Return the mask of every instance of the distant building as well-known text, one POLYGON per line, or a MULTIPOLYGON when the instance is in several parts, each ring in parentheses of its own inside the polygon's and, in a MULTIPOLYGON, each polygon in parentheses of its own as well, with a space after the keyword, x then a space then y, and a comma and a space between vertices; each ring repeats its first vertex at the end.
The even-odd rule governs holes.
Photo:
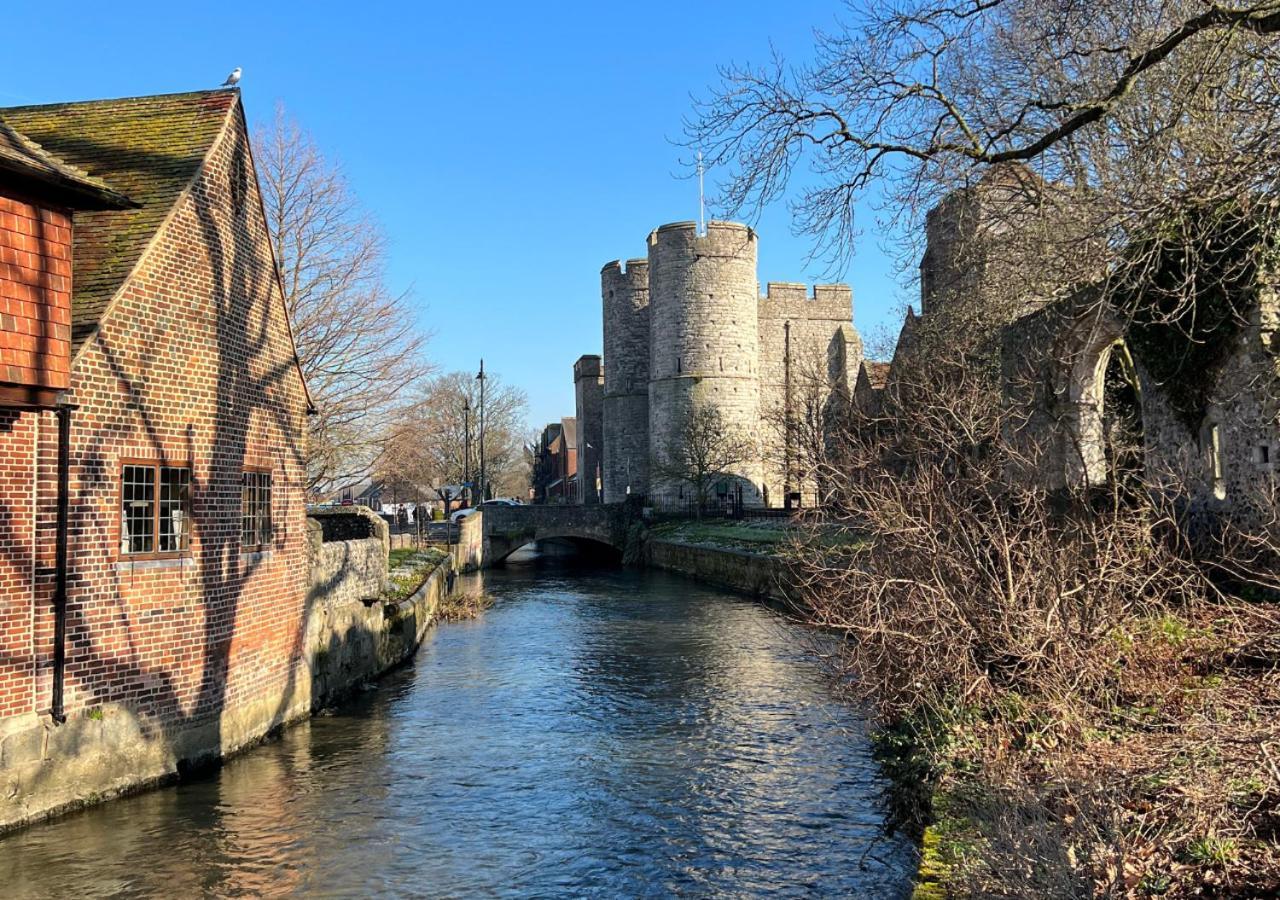
POLYGON ((648 235, 648 257, 607 263, 601 273, 604 328, 603 453, 603 501, 617 503, 630 494, 644 494, 660 503, 679 502, 687 486, 652 478, 653 464, 676 438, 683 418, 698 404, 717 407, 726 423, 759 440, 759 456, 724 474, 738 480, 745 505, 778 505, 797 500, 807 505, 815 500, 816 486, 799 473, 793 423, 806 403, 824 406, 835 393, 848 398, 862 359, 862 343, 852 324, 852 295, 848 285, 818 285, 810 293, 804 284, 769 283, 761 297, 757 273, 757 234, 744 224, 711 221, 702 235, 692 221, 664 225, 648 235))
POLYGON ((600 503, 602 488, 603 420, 603 400, 604 376, 601 358, 597 355, 583 355, 574 365, 576 416, 578 435, 578 481, 577 502, 590 505, 600 503))
POLYGON ((558 423, 550 423, 543 429, 535 455, 533 483, 533 502, 538 503, 578 503, 579 487, 577 476, 578 449, 577 442, 577 424, 574 417, 565 417, 558 423))

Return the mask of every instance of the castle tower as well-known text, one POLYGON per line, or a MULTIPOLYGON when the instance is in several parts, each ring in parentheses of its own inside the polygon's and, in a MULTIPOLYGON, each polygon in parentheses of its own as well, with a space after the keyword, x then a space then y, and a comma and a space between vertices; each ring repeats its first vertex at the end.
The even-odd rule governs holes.
MULTIPOLYGON (((739 223, 709 222, 706 235, 699 235, 693 221, 664 225, 649 235, 649 447, 654 460, 660 459, 666 447, 676 442, 677 431, 697 403, 717 406, 725 423, 755 438, 759 425, 757 237, 752 229, 739 223)), ((758 458, 729 473, 738 477, 745 505, 761 505, 761 466, 758 458)), ((689 489, 669 479, 655 479, 649 494, 659 503, 676 503, 688 498, 689 489)))
POLYGON ((758 305, 760 405, 764 479, 770 506, 813 505, 820 502, 817 480, 813 477, 813 427, 826 412, 832 392, 849 391, 855 382, 862 357, 862 342, 852 324, 852 291, 846 284, 815 285, 811 292, 805 284, 770 282, 758 305))
POLYGON ((618 261, 609 262, 601 271, 603 311, 604 384, 603 389, 603 498, 606 503, 622 502, 628 494, 647 494, 649 485, 649 373, 650 349, 649 262, 645 259, 630 259, 624 269, 618 261))
POLYGON ((584 355, 574 363, 574 375, 578 444, 579 502, 588 505, 598 504, 600 500, 601 456, 603 445, 603 369, 600 355, 584 355))

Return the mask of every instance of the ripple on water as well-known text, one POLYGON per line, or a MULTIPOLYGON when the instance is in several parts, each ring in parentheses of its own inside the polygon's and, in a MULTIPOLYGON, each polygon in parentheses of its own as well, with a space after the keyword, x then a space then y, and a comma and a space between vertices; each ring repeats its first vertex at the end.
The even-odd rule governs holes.
POLYGON ((121 801, 0 840, 0 881, 5 896, 269 896, 302 892, 338 896, 904 896, 909 893, 910 846, 882 834, 878 800, 882 788, 857 715, 832 698, 799 633, 760 606, 660 573, 549 570, 529 565, 484 574, 484 586, 498 601, 481 621, 442 626, 427 641, 413 666, 389 677, 381 689, 239 758, 205 779, 121 801))

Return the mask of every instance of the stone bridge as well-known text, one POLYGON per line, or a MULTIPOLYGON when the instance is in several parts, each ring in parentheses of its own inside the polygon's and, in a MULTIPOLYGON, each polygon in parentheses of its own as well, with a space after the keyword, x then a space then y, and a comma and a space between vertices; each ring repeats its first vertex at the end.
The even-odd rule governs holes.
POLYGON ((478 565, 485 567, 497 564, 517 549, 536 541, 565 540, 615 554, 621 553, 625 544, 625 521, 622 504, 568 506, 550 505, 528 505, 516 507, 487 506, 463 522, 479 518, 483 534, 483 545, 478 565))

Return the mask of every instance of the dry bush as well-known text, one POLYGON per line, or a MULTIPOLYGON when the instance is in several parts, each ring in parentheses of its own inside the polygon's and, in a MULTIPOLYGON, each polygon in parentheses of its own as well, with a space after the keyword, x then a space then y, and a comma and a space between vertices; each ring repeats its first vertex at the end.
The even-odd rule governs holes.
POLYGON ((1037 470, 1036 448, 1005 441, 1010 417, 978 370, 935 366, 928 380, 900 387, 911 399, 850 423, 825 479, 835 492, 826 519, 799 533, 790 554, 795 600, 810 621, 850 637, 837 661, 849 689, 876 711, 891 756, 889 770, 937 791, 905 812, 938 822, 955 886, 974 896, 1039 897, 1190 895, 1191 885, 1213 884, 1212 896, 1247 896, 1280 879, 1273 829, 1280 824, 1280 770, 1271 771, 1260 748, 1277 735, 1256 707, 1277 703, 1275 613, 1225 596, 1223 586, 1276 584, 1263 562, 1275 559, 1274 529, 1242 530, 1228 523, 1190 539, 1183 495, 1172 488, 1156 493, 1119 477, 1103 488, 1052 492, 1010 474, 1037 470), (1241 817, 1240 784, 1254 785, 1247 798, 1254 818, 1241 817))

